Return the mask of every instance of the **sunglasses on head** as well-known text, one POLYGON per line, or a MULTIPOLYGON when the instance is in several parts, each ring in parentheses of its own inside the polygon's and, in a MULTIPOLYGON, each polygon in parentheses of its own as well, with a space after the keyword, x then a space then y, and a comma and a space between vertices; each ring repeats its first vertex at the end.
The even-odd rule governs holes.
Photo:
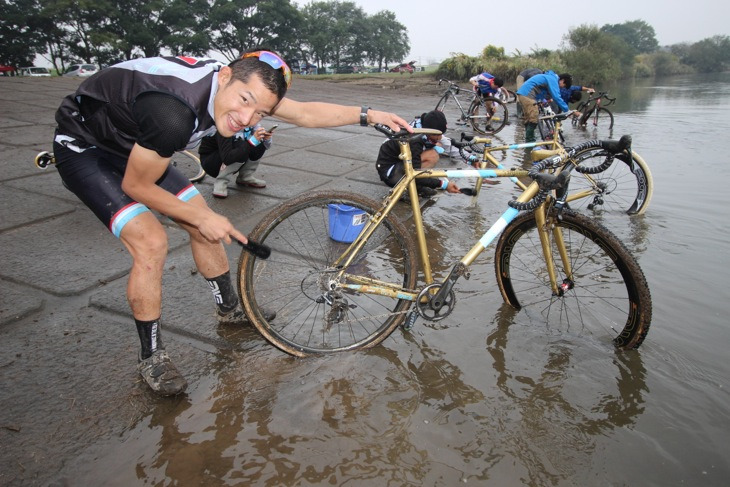
POLYGON ((290 69, 284 60, 276 54, 270 51, 253 51, 255 52, 244 53, 241 57, 241 59, 254 57, 275 69, 280 69, 282 70, 287 88, 290 87, 292 80, 292 74, 290 69))

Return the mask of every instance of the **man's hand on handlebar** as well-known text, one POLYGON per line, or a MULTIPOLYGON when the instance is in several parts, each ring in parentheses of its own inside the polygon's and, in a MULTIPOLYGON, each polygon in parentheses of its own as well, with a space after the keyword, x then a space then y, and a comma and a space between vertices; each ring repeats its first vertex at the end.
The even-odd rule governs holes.
POLYGON ((413 133, 413 128, 404 119, 393 113, 386 112, 370 109, 367 113, 368 122, 372 124, 380 124, 390 127, 395 133, 404 128, 407 132, 413 133))

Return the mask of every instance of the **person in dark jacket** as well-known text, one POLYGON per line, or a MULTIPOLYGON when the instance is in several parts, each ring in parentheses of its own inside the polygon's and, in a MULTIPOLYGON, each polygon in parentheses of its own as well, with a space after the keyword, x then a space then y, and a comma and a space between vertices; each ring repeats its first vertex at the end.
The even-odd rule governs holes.
MULTIPOLYGON (((376 163, 376 169, 382 181, 390 187, 394 187, 405 174, 404 163, 400 158, 400 146, 397 141, 388 139, 380 147, 376 163)), ((435 167, 439 160, 440 153, 444 150, 438 145, 443 134, 431 135, 422 134, 413 137, 409 143, 412 155, 412 162, 414 169, 425 169, 435 167)), ((453 193, 460 193, 459 186, 445 178, 424 178, 416 180, 417 190, 420 195, 426 197, 435 195, 438 189, 453 193)), ((446 118, 443 112, 434 110, 420 115, 420 127, 438 130, 444 133, 447 128, 446 118)))
POLYGON ((259 164, 259 160, 270 147, 272 135, 259 124, 254 127, 249 127, 231 137, 224 137, 217 133, 202 140, 199 150, 202 166, 206 173, 216 178, 213 187, 213 196, 219 198, 227 198, 229 178, 230 174, 237 174, 236 185, 260 188, 266 187, 266 182, 254 176, 259 164))

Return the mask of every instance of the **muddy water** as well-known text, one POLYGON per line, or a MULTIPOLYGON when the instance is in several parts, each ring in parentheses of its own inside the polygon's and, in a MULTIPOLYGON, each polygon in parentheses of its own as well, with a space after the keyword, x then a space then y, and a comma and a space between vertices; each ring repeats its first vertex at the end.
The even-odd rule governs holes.
MULTIPOLYGON (((419 322, 409 334, 399 330, 381 346, 365 352, 301 360, 282 355, 249 330, 227 338, 237 345, 234 351, 217 351, 186 398, 160 402, 121 436, 95 445, 65 469, 81 485, 458 485, 726 485, 730 475, 728 393, 730 330, 728 323, 730 226, 727 215, 730 192, 724 187, 728 161, 725 139, 730 128, 730 75, 687 77, 610 87, 617 98, 615 135, 633 133, 634 147, 652 168, 655 188, 652 204, 644 216, 598 215, 636 254, 653 291, 654 319, 646 341, 640 350, 620 353, 589 338, 536 327, 502 304, 494 280, 491 252, 487 252, 472 266, 472 280, 459 282, 456 311, 438 325, 419 322)), ((441 196, 425 213, 432 255, 441 255, 444 262, 433 267, 438 276, 475 241, 504 206, 512 190, 505 184, 487 187, 477 206, 462 196, 441 196)), ((566 127, 568 142, 579 142, 595 134, 566 127)), ((521 134, 518 124, 509 125, 499 136, 509 143, 521 134)))

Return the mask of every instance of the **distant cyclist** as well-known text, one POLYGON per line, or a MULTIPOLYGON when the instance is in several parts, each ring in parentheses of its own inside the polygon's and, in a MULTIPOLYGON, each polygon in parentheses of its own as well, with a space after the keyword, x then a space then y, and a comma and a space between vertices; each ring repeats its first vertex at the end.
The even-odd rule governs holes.
POLYGON ((530 77, 516 92, 518 100, 522 107, 525 119, 525 138, 526 142, 534 142, 538 119, 538 111, 537 102, 543 100, 548 96, 554 100, 558 108, 558 112, 566 112, 570 110, 569 106, 563 99, 561 95, 560 89, 572 86, 572 76, 566 73, 559 75, 550 70, 540 74, 536 74, 530 77))

